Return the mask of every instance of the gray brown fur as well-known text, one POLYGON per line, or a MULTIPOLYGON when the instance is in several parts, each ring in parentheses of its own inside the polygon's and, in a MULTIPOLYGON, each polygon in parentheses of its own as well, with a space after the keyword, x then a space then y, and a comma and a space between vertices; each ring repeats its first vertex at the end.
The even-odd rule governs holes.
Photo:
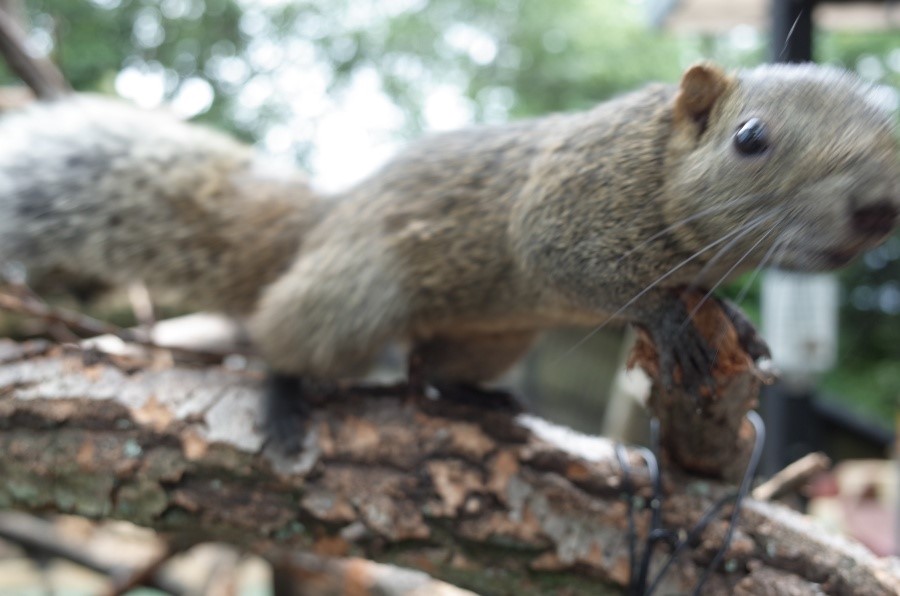
MULTIPOLYGON (((61 248, 75 258, 65 263, 88 272, 143 277, 152 285, 181 286, 205 307, 244 311, 259 298, 249 328, 273 369, 322 379, 360 375, 385 343, 401 340, 416 349, 430 380, 475 382, 494 378, 517 360, 541 330, 562 325, 597 325, 613 314, 638 322, 646 321, 676 286, 698 281, 708 284, 758 265, 767 253, 783 264, 803 270, 828 269, 882 240, 885 234, 863 234, 853 227, 853 213, 872 204, 900 210, 900 171, 891 113, 872 102, 873 90, 842 71, 808 66, 763 67, 728 77, 712 66, 691 68, 679 86, 655 85, 597 106, 591 111, 432 136, 412 145, 372 177, 327 203, 313 197, 297 174, 259 185, 254 158, 246 149, 206 131, 173 122, 152 127, 168 135, 150 159, 144 147, 151 132, 132 125, 105 126, 101 114, 71 134, 46 127, 39 145, 55 157, 51 162, 24 144, 16 153, 0 150, 0 202, 14 228, 0 230, 0 255, 39 265, 59 265, 61 248), (736 155, 730 139, 739 125, 749 117, 762 117, 771 131, 771 151, 758 159, 736 155), (658 287, 648 288, 660 277, 715 240, 725 255, 715 261, 715 248, 674 271, 658 287), (667 226, 728 201, 728 207, 663 233, 667 226), (721 238, 755 220, 761 226, 724 244, 721 238), (118 217, 121 235, 107 224, 118 217), (640 300, 617 312, 643 290, 640 300), (728 271, 746 253, 744 264, 728 271), (67 211, 86 214, 77 221, 67 211)), ((24 139, 33 136, 27 125, 52 108, 38 108, 0 126, 0 140, 19 128, 24 139)), ((138 116, 123 106, 115 114, 123 123, 138 116)))
POLYGON ((31 279, 67 272, 120 284, 143 278, 152 288, 176 291, 187 304, 234 313, 247 313, 253 308, 260 290, 285 270, 298 248, 303 232, 322 217, 325 203, 313 197, 299 171, 271 168, 249 148, 220 133, 180 122, 168 114, 139 110, 124 103, 98 97, 83 96, 47 104, 36 104, 0 121, 0 260, 18 260, 27 265, 31 279))

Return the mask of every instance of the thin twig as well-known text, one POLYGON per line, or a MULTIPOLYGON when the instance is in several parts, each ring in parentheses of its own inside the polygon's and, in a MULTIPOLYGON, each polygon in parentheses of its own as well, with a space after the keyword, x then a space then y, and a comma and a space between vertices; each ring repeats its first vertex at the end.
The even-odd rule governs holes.
POLYGON ((753 490, 752 497, 757 500, 765 501, 775 499, 795 491, 799 487, 803 485, 816 475, 831 468, 831 460, 824 454, 820 452, 808 454, 789 465, 753 490))
POLYGON ((13 16, 5 10, 0 9, 0 53, 4 58, 11 69, 33 90, 38 99, 57 99, 71 93, 71 88, 63 75, 55 65, 49 60, 32 56, 27 49, 27 34, 13 16))
POLYGON ((6 12, 24 29, 26 29, 26 15, 23 0, 0 0, 0 9, 6 12))
MULTIPOLYGON (((46 329, 49 336, 58 343, 64 344, 69 343, 79 343, 82 339, 63 323, 58 321, 46 321, 46 329)), ((45 304, 42 298, 29 286, 24 281, 12 279, 7 275, 4 275, 4 281, 19 299, 29 299, 41 304, 45 304)))
POLYGON ((220 362, 225 354, 177 347, 160 346, 144 334, 120 327, 74 311, 53 307, 32 295, 18 296, 5 292, 0 292, 0 309, 43 319, 51 323, 60 323, 72 330, 92 336, 105 335, 112 335, 126 342, 148 347, 170 351, 173 355, 195 361, 199 359, 205 362, 220 362))
POLYGON ((74 330, 91 335, 101 335, 108 334, 115 335, 126 341, 137 343, 147 340, 130 331, 76 312, 49 306, 48 304, 31 296, 17 296, 4 292, 0 292, 0 309, 11 311, 36 317, 49 321, 59 322, 74 330))

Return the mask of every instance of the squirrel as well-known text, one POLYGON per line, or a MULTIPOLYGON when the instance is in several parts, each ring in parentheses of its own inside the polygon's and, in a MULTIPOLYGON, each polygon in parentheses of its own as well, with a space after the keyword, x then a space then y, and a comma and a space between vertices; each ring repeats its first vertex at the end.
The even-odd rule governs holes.
MULTIPOLYGON (((401 341, 410 348, 422 378, 440 388, 468 387, 494 379, 524 355, 538 332, 556 326, 597 326, 612 318, 640 325, 657 344, 662 372, 703 380, 716 356, 689 322, 678 292, 686 286, 705 288, 767 263, 807 271, 835 269, 888 237, 900 218, 900 166, 893 118, 870 85, 839 69, 809 65, 770 65, 729 73, 712 63, 687 68, 678 84, 654 84, 602 103, 590 110, 432 135, 410 145, 370 178, 331 198, 315 194, 301 173, 268 165, 265 157, 219 133, 107 99, 83 96, 34 105, 0 120, 0 261, 21 261, 33 277, 64 270, 120 283, 140 278, 151 288, 178 289, 195 304, 246 318, 251 336, 273 373, 275 393, 297 393, 296 378, 315 381, 359 377, 388 342, 401 341)), ((731 310, 749 355, 762 356, 766 349, 737 310, 731 310)), ((272 407, 275 425, 286 409, 272 407)))

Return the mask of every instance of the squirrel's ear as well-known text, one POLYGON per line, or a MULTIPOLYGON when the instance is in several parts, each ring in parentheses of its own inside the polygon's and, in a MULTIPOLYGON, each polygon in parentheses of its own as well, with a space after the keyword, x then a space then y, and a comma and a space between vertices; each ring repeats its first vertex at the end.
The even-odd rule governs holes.
POLYGON ((675 100, 674 115, 676 121, 690 121, 699 127, 699 133, 705 130, 709 115, 719 98, 725 93, 731 80, 722 69, 712 63, 702 63, 690 67, 683 75, 680 84, 680 88, 675 100))

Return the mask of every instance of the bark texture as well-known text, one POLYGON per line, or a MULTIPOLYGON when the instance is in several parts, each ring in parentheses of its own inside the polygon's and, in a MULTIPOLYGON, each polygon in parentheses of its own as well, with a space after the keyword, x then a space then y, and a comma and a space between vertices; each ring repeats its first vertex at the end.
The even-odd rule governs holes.
MULTIPOLYGON (((259 375, 217 367, 179 368, 163 358, 135 361, 41 343, 0 342, 0 507, 33 511, 61 511, 96 518, 122 518, 183 538, 225 540, 277 559, 299 552, 371 559, 419 569, 450 583, 482 594, 580 594, 619 593, 629 580, 628 502, 635 504, 638 554, 651 517, 640 505, 652 496, 642 460, 631 452, 631 501, 611 442, 581 435, 531 417, 510 418, 507 414, 440 402, 412 403, 402 390, 334 391, 316 407, 302 454, 288 458, 266 444, 257 429, 259 375)), ((747 502, 723 565, 709 579, 703 593, 783 594, 895 594, 900 588, 900 561, 877 558, 855 543, 828 535, 804 517, 774 504, 747 502)), ((690 529, 728 485, 668 473, 662 510, 663 526, 669 529, 690 529)), ((683 549, 656 593, 689 593, 724 538, 730 507, 724 507, 692 547, 683 549)), ((651 578, 668 555, 660 546, 651 566, 651 578)))
POLYGON ((662 450, 668 461, 684 471, 736 482, 743 476, 755 441, 755 434, 746 413, 756 407, 761 385, 772 380, 772 376, 760 370, 747 350, 747 343, 762 340, 756 336, 741 338, 735 326, 717 301, 702 292, 693 291, 682 294, 682 299, 691 315, 692 322, 716 355, 712 375, 716 385, 715 389, 703 388, 697 393, 692 393, 675 383, 673 387, 663 387, 660 379, 656 349, 646 332, 639 331, 629 364, 641 366, 654 381, 648 407, 659 421, 662 450))

